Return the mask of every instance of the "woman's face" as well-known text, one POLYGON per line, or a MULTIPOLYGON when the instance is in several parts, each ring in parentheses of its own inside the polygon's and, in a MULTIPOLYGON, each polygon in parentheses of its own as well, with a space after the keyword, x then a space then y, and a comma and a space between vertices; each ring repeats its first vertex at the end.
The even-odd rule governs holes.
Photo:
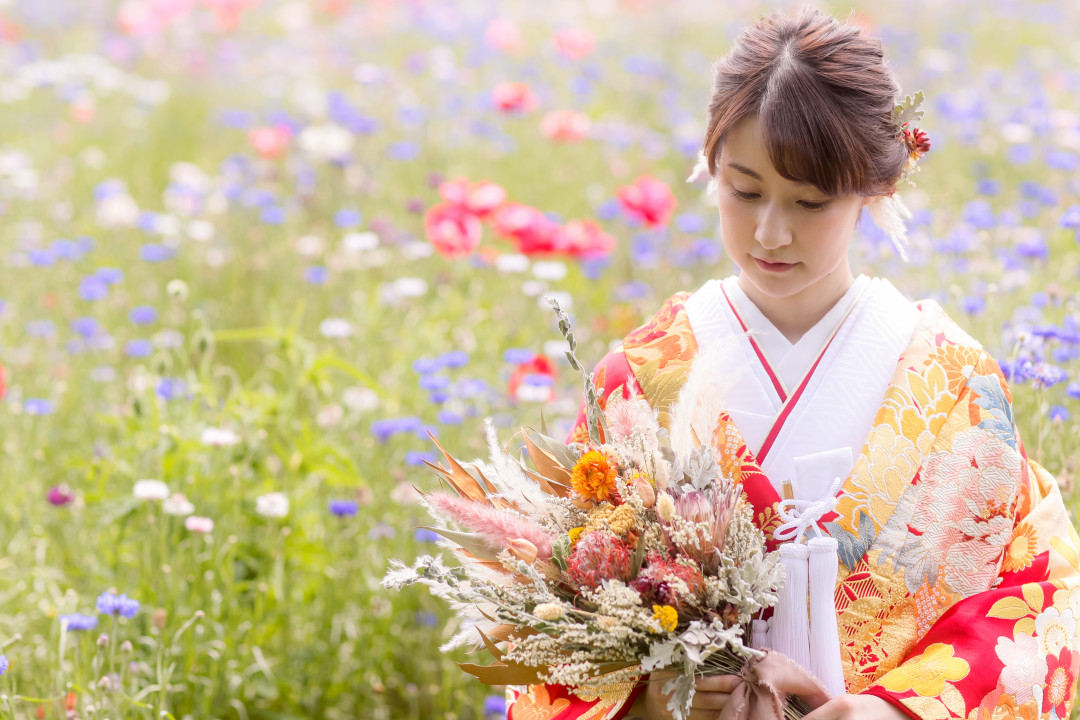
POLYGON ((742 120, 730 130, 722 147, 718 165, 718 203, 723 243, 728 254, 741 270, 740 285, 752 300, 771 304, 791 302, 825 304, 836 301, 850 285, 852 277, 847 255, 848 246, 861 210, 872 199, 859 196, 830 197, 814 186, 785 179, 773 167, 762 139, 757 117, 751 116, 742 120))

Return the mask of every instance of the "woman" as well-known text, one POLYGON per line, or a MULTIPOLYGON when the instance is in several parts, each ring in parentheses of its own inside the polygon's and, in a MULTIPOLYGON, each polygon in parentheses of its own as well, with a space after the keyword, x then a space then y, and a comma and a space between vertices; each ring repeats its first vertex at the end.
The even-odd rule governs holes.
MULTIPOLYGON (((933 302, 909 303, 887 280, 853 275, 847 251, 858 217, 866 205, 896 237, 903 233, 895 183, 928 146, 924 135, 893 114, 899 87, 884 62, 880 43, 828 16, 806 10, 794 17, 776 13, 746 31, 717 68, 704 151, 716 188, 724 246, 741 273, 671 297, 654 317, 602 360, 593 376, 605 399, 613 393, 641 393, 665 422, 696 357, 708 357, 719 373, 739 379, 726 394, 710 441, 729 472, 740 479, 770 545, 794 546, 792 534, 831 538, 836 581, 821 589, 821 565, 809 577, 809 617, 802 599, 776 609, 800 620, 790 628, 761 626, 770 647, 783 647, 834 691, 810 718, 1069 717, 1080 658, 1080 546, 1052 476, 1027 458, 1013 421, 1010 391, 995 361, 933 302), (818 502, 816 515, 800 518, 783 510, 818 502), (825 604, 830 633, 809 620, 825 604)), ((661 682, 650 682, 586 702, 559 686, 536 686, 512 695, 511 720, 563 720, 571 718, 669 718, 661 682)), ((725 676, 699 679, 691 719, 718 717, 739 678, 725 676)), ((585 440, 583 416, 572 439, 585 440)))

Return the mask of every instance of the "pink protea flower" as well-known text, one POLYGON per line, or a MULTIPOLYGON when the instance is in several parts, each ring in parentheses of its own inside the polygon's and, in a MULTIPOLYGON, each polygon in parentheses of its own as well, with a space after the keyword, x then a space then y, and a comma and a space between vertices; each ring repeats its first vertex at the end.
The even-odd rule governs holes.
POLYGON ((545 115, 541 121, 540 126, 541 135, 548 140, 566 142, 576 142, 585 138, 591 126, 589 118, 583 113, 572 110, 553 110, 545 115))
POLYGON ((255 127, 249 132, 248 139, 250 144, 260 156, 266 159, 275 159, 282 156, 288 147, 292 132, 285 126, 255 127))
POLYGON ((631 579, 633 562, 633 553, 627 544, 607 530, 596 530, 585 535, 577 542, 568 561, 567 579, 578 589, 599 588, 604 580, 615 579, 626 582, 631 579))
POLYGON ((590 220, 574 220, 569 222, 557 232, 553 245, 559 250, 578 258, 592 259, 608 255, 615 249, 616 243, 614 238, 603 231, 598 224, 590 220))
POLYGON ((669 221, 677 202, 670 188, 657 178, 650 176, 640 176, 632 185, 620 187, 616 192, 618 201, 625 214, 651 228, 664 225, 669 221))
POLYGON ((528 255, 552 253, 557 250, 556 241, 559 225, 535 208, 517 203, 510 202, 505 204, 492 214, 492 221, 496 232, 501 236, 515 241, 518 245, 519 252, 528 255))
POLYGON ((426 236, 436 250, 445 257, 455 259, 467 256, 475 251, 480 242, 482 234, 482 224, 478 217, 458 205, 450 203, 441 203, 428 209, 424 220, 426 236))
POLYGON ((443 182, 439 186, 438 190, 441 197, 448 202, 458 206, 482 219, 486 217, 503 205, 506 200, 507 194, 504 188, 492 182, 484 181, 474 183, 463 177, 459 177, 452 180, 443 182))
POLYGON ((536 94, 528 84, 519 82, 500 82, 492 89, 492 100, 496 108, 506 113, 526 113, 531 112, 537 108, 539 104, 536 94))
POLYGON ((679 551, 711 570, 717 570, 719 559, 725 545, 727 532, 739 495, 734 486, 729 485, 723 489, 712 488, 702 491, 693 491, 685 493, 675 498, 675 515, 686 521, 694 523, 702 523, 706 526, 699 530, 695 538, 688 542, 676 543, 679 551))
POLYGON ((643 568, 636 579, 629 585, 640 593, 647 604, 671 605, 681 612, 689 597, 676 593, 673 581, 682 580, 689 589, 692 597, 704 594, 704 576, 700 569, 686 564, 673 562, 658 553, 653 552, 648 555, 643 568))
POLYGON ((510 20, 505 18, 494 18, 487 24, 485 31, 485 41, 493 48, 508 54, 517 54, 525 48, 521 32, 518 26, 510 20))
POLYGON ((580 60, 592 53, 596 45, 595 36, 588 30, 584 28, 568 28, 556 32, 554 36, 554 43, 557 51, 567 59, 580 60))

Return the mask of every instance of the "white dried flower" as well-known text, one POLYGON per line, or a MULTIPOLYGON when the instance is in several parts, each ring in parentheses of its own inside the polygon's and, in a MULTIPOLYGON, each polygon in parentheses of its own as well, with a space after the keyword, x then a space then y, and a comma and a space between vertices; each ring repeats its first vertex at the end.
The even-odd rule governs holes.
POLYGON ((565 614, 565 607, 560 603, 541 603, 534 608, 533 614, 541 620, 552 621, 562 618, 565 614))
POLYGON ((661 520, 668 522, 674 516, 675 510, 675 504, 673 498, 667 493, 661 492, 657 498, 656 503, 656 507, 657 513, 661 520))

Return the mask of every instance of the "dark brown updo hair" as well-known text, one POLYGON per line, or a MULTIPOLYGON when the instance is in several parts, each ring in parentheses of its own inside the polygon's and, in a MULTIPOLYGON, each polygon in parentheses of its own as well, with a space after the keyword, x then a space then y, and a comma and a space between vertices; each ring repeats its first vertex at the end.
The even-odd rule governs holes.
POLYGON ((812 9, 804 9, 793 17, 777 10, 743 32, 729 53, 717 62, 704 149, 710 174, 715 177, 721 148, 728 131, 742 119, 756 114, 771 162, 780 175, 792 181, 810 183, 831 196, 855 195, 872 196, 891 193, 909 155, 904 141, 897 138, 891 112, 899 97, 899 85, 886 64, 881 42, 864 34, 859 28, 812 9))

